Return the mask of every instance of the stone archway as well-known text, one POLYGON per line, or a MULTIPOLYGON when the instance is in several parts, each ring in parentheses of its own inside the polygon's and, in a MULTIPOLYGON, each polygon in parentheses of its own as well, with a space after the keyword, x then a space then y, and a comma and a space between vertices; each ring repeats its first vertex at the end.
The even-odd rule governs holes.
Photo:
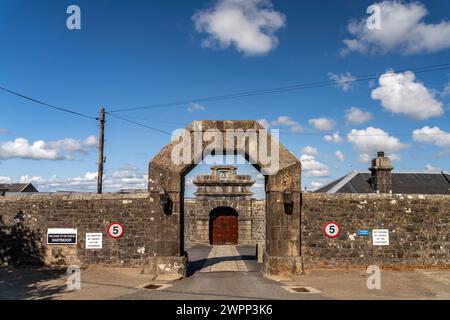
POLYGON ((272 274, 295 273, 301 272, 300 220, 301 164, 295 156, 279 143, 278 139, 269 135, 265 136, 268 132, 255 120, 241 121, 237 120, 213 121, 208 120, 199 122, 195 121, 188 126, 180 138, 191 138, 188 152, 183 152, 184 162, 174 162, 172 156, 180 141, 176 140, 169 143, 152 159, 149 166, 148 185, 148 190, 152 199, 158 203, 160 220, 155 223, 155 249, 156 255, 149 260, 150 268, 158 270, 162 273, 177 273, 184 276, 187 260, 184 250, 184 217, 183 212, 184 178, 187 173, 195 167, 209 149, 213 135, 216 145, 222 145, 225 151, 243 155, 248 159, 253 160, 253 165, 265 176, 266 186, 266 238, 263 271, 266 275, 272 274), (262 157, 255 156, 255 140, 260 142, 266 138, 266 146, 270 149, 275 146, 279 155, 278 170, 269 172, 266 167, 262 157), (207 136, 211 139, 200 139, 200 145, 194 145, 198 136, 207 136), (236 132, 236 138, 231 141, 225 133, 236 132))

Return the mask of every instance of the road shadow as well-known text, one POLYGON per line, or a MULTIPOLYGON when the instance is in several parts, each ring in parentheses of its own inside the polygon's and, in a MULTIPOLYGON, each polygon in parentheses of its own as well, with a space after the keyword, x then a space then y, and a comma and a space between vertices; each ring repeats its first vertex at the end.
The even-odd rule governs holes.
POLYGON ((44 262, 45 250, 42 244, 44 235, 39 229, 33 230, 26 226, 23 212, 19 211, 10 224, 6 224, 2 216, 0 216, 0 299, 50 299, 64 290, 67 286, 49 285, 47 281, 56 279, 66 272, 62 270, 49 269, 44 267, 44 262))
POLYGON ((42 266, 44 263, 44 246, 42 245, 43 233, 39 230, 35 231, 26 226, 24 222, 24 215, 22 211, 19 211, 14 218, 12 224, 8 225, 4 222, 3 217, 0 216, 0 266, 3 267, 29 265, 42 266))
POLYGON ((57 280, 65 276, 65 269, 50 269, 42 267, 26 267, 21 266, 17 267, 0 268, 0 300, 25 300, 30 299, 34 300, 47 299, 53 299, 65 291, 67 287, 65 283, 57 280))
POLYGON ((229 261, 236 261, 243 260, 247 267, 252 266, 249 270, 259 269, 257 266, 256 269, 253 265, 257 265, 256 258, 256 249, 252 246, 248 246, 236 247, 240 255, 238 256, 233 256, 217 257, 208 259, 208 256, 213 246, 193 246, 187 250, 189 259, 187 272, 186 276, 189 277, 193 275, 202 269, 206 266, 211 266, 222 262, 229 261))

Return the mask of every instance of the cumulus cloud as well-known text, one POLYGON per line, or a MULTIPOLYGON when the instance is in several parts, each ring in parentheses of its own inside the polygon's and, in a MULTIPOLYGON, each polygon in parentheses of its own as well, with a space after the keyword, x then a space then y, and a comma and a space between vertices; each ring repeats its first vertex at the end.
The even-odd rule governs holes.
POLYGON ((414 54, 426 52, 434 52, 450 48, 450 22, 445 20, 435 24, 425 22, 424 19, 428 14, 426 7, 418 1, 407 3, 400 1, 383 1, 375 4, 379 6, 381 15, 381 30, 369 30, 366 23, 368 16, 364 16, 361 20, 353 20, 348 24, 347 29, 351 36, 343 41, 345 48, 340 52, 347 55, 349 52, 372 53, 376 53, 383 54, 391 52, 398 52, 402 54, 414 54))
POLYGON ((208 35, 202 41, 202 47, 212 48, 216 47, 221 48, 227 48, 234 45, 238 51, 248 55, 258 55, 265 54, 274 49, 278 43, 276 32, 285 25, 286 20, 284 14, 274 10, 273 6, 270 0, 249 0, 245 1, 237 0, 218 0, 212 7, 198 12, 192 17, 197 31, 208 35))
POLYGON ((310 155, 317 156, 319 152, 318 152, 317 148, 315 148, 311 146, 307 146, 303 148, 302 147, 301 152, 304 154, 310 155))
MULTIPOLYGON (((398 138, 391 136, 388 133, 381 129, 372 127, 368 127, 367 129, 360 130, 352 129, 350 133, 347 135, 347 139, 354 147, 359 153, 359 160, 366 163, 369 159, 375 155, 377 151, 384 151, 387 153, 394 153, 399 151, 409 146, 400 142, 398 138)), ((390 155, 392 159, 399 159, 398 155, 392 154, 394 155, 390 155)))
POLYGON ((4 176, 0 176, 0 183, 12 183, 13 181, 11 177, 4 176))
POLYGON ((345 113, 345 118, 347 123, 350 124, 354 124, 358 125, 363 124, 373 119, 373 116, 371 112, 361 110, 361 109, 354 107, 351 108, 346 110, 345 113))
POLYGON ((341 143, 343 139, 342 138, 339 133, 339 130, 331 135, 325 135, 323 138, 324 140, 328 142, 341 143))
POLYGON ((268 129, 271 127, 283 127, 287 128, 290 132, 297 133, 301 132, 303 129, 301 125, 296 121, 295 121, 288 116, 280 116, 275 120, 271 122, 270 122, 265 119, 260 119, 259 122, 263 126, 268 129))
POLYGON ((68 160, 73 158, 73 154, 79 153, 86 154, 97 145, 97 137, 91 136, 83 140, 77 140, 69 138, 61 140, 47 142, 40 140, 30 143, 26 138, 17 138, 12 141, 0 142, 0 159, 10 159, 17 158, 39 160, 68 160))
POLYGON ((329 171, 328 166, 315 160, 315 157, 312 155, 302 154, 304 155, 301 155, 300 159, 302 166, 302 172, 304 172, 305 176, 308 177, 325 177, 329 176, 329 171))
POLYGON ((444 111, 442 103, 435 99, 436 93, 428 89, 420 82, 416 81, 415 76, 413 72, 397 73, 390 71, 380 76, 379 81, 379 86, 372 91, 371 96, 373 100, 380 100, 381 104, 384 109, 393 113, 402 114, 417 120, 423 120, 442 115, 444 111))
MULTIPOLYGON (((69 191, 74 192, 95 192, 97 185, 97 172, 86 172, 85 174, 78 176, 66 178, 62 178, 55 175, 49 178, 45 178, 40 176, 33 176, 25 175, 20 177, 19 181, 22 183, 33 183, 39 191, 44 192, 69 191)), ((139 172, 137 168, 122 168, 105 175, 103 183, 104 189, 108 191, 117 191, 121 189, 145 189, 147 186, 147 175, 139 172)), ((7 177, 11 182, 12 178, 7 177)))
POLYGON ((425 126, 424 128, 413 130, 413 140, 417 142, 432 144, 436 146, 446 148, 450 148, 450 133, 443 130, 436 126, 434 127, 425 126))
POLYGON ((96 136, 90 136, 84 140, 79 140, 68 138, 56 141, 52 141, 48 142, 48 148, 56 150, 61 150, 69 154, 78 153, 87 154, 89 150, 98 146, 98 140, 96 136))
POLYGON ((322 131, 329 131, 333 129, 335 125, 335 121, 331 119, 322 117, 323 118, 314 118, 309 120, 309 124, 313 126, 316 129, 322 131))
POLYGON ((335 153, 335 156, 338 161, 343 162, 345 161, 345 156, 342 151, 337 150, 335 153))
POLYGON ((353 88, 354 88, 355 84, 356 77, 352 75, 348 72, 347 72, 343 74, 339 74, 329 73, 328 75, 330 80, 332 80, 336 82, 336 86, 340 88, 344 91, 347 91, 353 88))
POLYGON ((205 107, 203 105, 196 103, 192 103, 188 105, 187 111, 190 112, 201 111, 205 110, 205 107))

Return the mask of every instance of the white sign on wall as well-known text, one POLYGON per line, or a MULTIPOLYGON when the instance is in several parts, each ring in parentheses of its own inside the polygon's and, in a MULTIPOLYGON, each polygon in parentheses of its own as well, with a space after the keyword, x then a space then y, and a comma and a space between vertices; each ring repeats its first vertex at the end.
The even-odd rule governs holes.
POLYGON ((374 229, 372 230, 373 244, 375 246, 384 246, 389 245, 389 230, 387 229, 374 229))
POLYGON ((102 233, 86 233, 86 243, 85 245, 86 249, 102 249, 102 233))

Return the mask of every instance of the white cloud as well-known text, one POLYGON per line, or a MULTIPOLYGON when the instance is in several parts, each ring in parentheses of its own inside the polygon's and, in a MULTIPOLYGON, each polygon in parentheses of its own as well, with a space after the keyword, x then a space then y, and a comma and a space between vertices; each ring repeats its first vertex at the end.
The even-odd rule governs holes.
POLYGON ((48 147, 51 149, 61 150, 69 154, 78 153, 86 154, 89 150, 98 146, 98 140, 96 136, 90 136, 84 140, 78 140, 70 138, 62 139, 64 140, 52 141, 48 142, 48 147))
POLYGON ((12 178, 5 176, 0 176, 0 183, 11 183, 13 182, 12 178))
POLYGON ((335 156, 338 161, 343 162, 345 161, 345 156, 342 152, 338 150, 338 151, 335 152, 335 156))
POLYGON ((304 154, 310 155, 317 156, 319 152, 318 152, 317 148, 315 148, 311 146, 307 146, 303 148, 302 147, 301 152, 304 154))
MULTIPOLYGON (((359 153, 359 161, 366 162, 372 157, 379 151, 384 151, 387 153, 393 153, 401 150, 409 146, 408 145, 401 143, 398 138, 391 136, 383 130, 378 128, 369 127, 366 129, 360 130, 352 129, 350 133, 347 135, 347 139, 354 147, 359 153)), ((393 160, 400 158, 395 154, 390 156, 393 160)))
MULTIPOLYGON (((301 125, 297 122, 293 120, 288 116, 279 116, 278 118, 270 123, 269 127, 277 127, 282 126, 287 128, 290 132, 297 133, 301 132, 303 129, 301 125)), ((265 124, 266 125, 268 125, 267 120, 265 124)))
POLYGON ((442 93, 443 96, 449 96, 450 94, 450 82, 446 84, 442 93))
POLYGON ((40 160, 65 160, 72 159, 72 155, 76 153, 81 153, 86 154, 97 145, 97 139, 95 136, 91 136, 83 140, 77 140, 69 138, 61 140, 46 142, 42 140, 38 140, 32 143, 30 143, 26 138, 17 138, 12 141, 0 142, 0 159, 9 159, 16 158, 40 160))
POLYGON ((426 52, 434 52, 450 48, 450 21, 444 20, 435 24, 427 23, 423 21, 428 14, 426 7, 418 1, 407 3, 400 1, 383 1, 376 4, 380 7, 381 17, 381 30, 369 30, 366 23, 368 15, 357 21, 353 20, 347 26, 347 31, 351 34, 351 38, 343 40, 345 47, 340 53, 345 54, 350 52, 371 53, 379 53, 384 54, 390 52, 398 52, 404 54, 414 54, 426 52))
POLYGON ((1 142, 0 145, 0 159, 22 158, 27 159, 52 160, 59 160, 64 158, 59 155, 57 150, 49 149, 45 142, 41 140, 36 141, 30 144, 27 139, 21 138, 17 138, 13 141, 1 142))
POLYGON ((198 32, 206 33, 207 37, 202 41, 202 46, 209 48, 213 47, 226 48, 234 45, 238 51, 248 55, 258 55, 265 54, 274 49, 278 43, 278 39, 275 34, 281 27, 285 26, 285 18, 284 14, 274 10, 270 0, 249 0, 245 1, 237 0, 218 0, 213 7, 198 12, 192 17, 195 27, 198 32))
POLYGON ((205 110, 205 107, 203 105, 196 103, 192 103, 188 105, 187 111, 190 112, 201 111, 205 110))
POLYGON ((359 125, 367 122, 373 119, 373 117, 372 113, 365 111, 355 107, 346 110, 345 113, 345 118, 347 123, 350 124, 354 124, 359 125))
POLYGON ((331 119, 321 117, 323 118, 314 118, 309 120, 309 124, 313 126, 316 129, 322 131, 329 131, 333 129, 335 125, 335 121, 331 119))
MULTIPOLYGON (((53 176, 47 179, 40 176, 31 176, 25 175, 20 177, 19 181, 22 183, 26 183, 30 182, 34 184, 40 192, 70 191, 75 192, 95 192, 97 185, 97 172, 86 172, 85 174, 78 176, 67 178, 61 178, 57 176, 53 176)), ((121 189, 143 189, 147 188, 147 175, 139 172, 137 168, 121 168, 121 169, 114 171, 110 174, 105 174, 103 184, 105 190, 110 191, 117 191, 121 189)), ((13 180, 8 177, 3 178, 8 178, 11 182, 13 180)), ((2 177, 0 177, 1 182, 2 177)))
POLYGON ((331 135, 325 135, 323 139, 328 142, 340 143, 342 142, 342 138, 339 133, 339 130, 331 135))
POLYGON ((268 120, 264 118, 260 119, 258 121, 264 128, 268 129, 270 128, 270 124, 268 120))
POLYGON ((438 126, 433 127, 425 126, 424 128, 413 130, 413 140, 417 142, 426 143, 435 145, 439 147, 450 148, 450 133, 442 130, 438 126))
POLYGON ((429 164, 428 163, 425 167, 425 172, 430 173, 439 173, 443 170, 440 168, 438 168, 433 166, 429 164))
POLYGON ((394 113, 403 114, 413 119, 422 120, 442 115, 444 112, 442 103, 435 99, 436 93, 428 89, 421 83, 416 81, 414 72, 396 73, 390 71, 380 76, 379 81, 379 86, 372 91, 371 96, 373 100, 380 100, 382 107, 386 110, 394 113))
POLYGON ((324 183, 317 181, 312 181, 309 186, 308 188, 310 191, 314 191, 318 189, 324 185, 324 183))
POLYGON ((328 75, 330 80, 332 80, 336 82, 336 86, 340 88, 344 91, 347 91, 353 88, 354 88, 355 84, 356 77, 352 75, 348 72, 347 72, 343 74, 337 74, 329 73, 328 75))
POLYGON ((325 177, 329 176, 329 171, 328 166, 315 160, 315 157, 312 155, 302 154, 304 155, 301 155, 300 159, 302 166, 302 172, 304 172, 306 177, 325 177))

